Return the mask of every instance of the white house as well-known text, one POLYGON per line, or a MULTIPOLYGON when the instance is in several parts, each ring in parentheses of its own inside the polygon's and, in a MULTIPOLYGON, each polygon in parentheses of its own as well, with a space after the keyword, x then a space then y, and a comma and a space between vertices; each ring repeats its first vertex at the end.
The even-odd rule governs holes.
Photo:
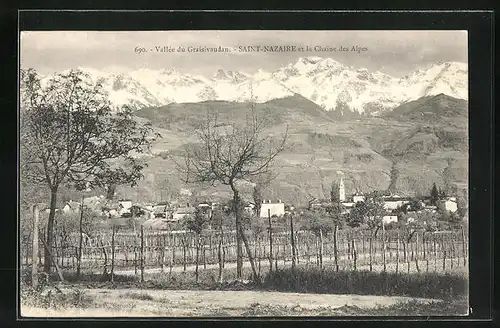
POLYGON ((275 215, 278 216, 283 216, 285 213, 285 204, 280 200, 276 203, 271 202, 271 200, 265 201, 265 199, 261 205, 260 216, 266 218, 270 215, 271 216, 275 215))
POLYGON ((354 203, 363 202, 365 201, 365 196, 363 195, 359 195, 355 194, 357 195, 353 195, 352 200, 354 203))
POLYGON ((384 224, 388 224, 392 222, 398 222, 398 216, 390 215, 386 216, 383 216, 382 221, 384 224))
POLYGON ((457 202, 453 200, 452 201, 450 197, 449 199, 443 200, 440 203, 443 207, 445 211, 449 211, 453 213, 457 211, 458 209, 457 202))
POLYGON ((403 205, 409 203, 409 201, 405 200, 399 200, 392 199, 388 200, 384 200, 384 209, 389 210, 394 210, 403 205))
POLYGON ((125 210, 130 210, 130 209, 132 206, 132 201, 130 200, 120 200, 119 203, 125 210))

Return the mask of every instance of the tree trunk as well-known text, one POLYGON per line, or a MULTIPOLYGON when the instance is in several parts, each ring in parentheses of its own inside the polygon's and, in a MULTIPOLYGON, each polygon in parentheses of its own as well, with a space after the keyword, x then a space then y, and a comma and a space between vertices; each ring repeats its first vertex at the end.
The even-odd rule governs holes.
POLYGON ((38 234, 39 214, 39 210, 37 205, 34 205, 33 210, 34 221, 33 222, 33 229, 32 252, 32 288, 36 288, 38 284, 38 260, 37 256, 38 250, 38 234))
POLYGON ((270 209, 268 209, 268 225, 269 243, 270 250, 269 253, 269 262, 270 266, 269 271, 272 272, 272 268, 273 262, 272 263, 273 253, 273 246, 272 227, 272 223, 270 213, 270 209))
POLYGON ((51 252, 48 247, 48 246, 44 240, 42 238, 42 243, 44 244, 45 250, 45 251, 49 253, 49 258, 53 260, 55 262, 53 263, 55 267, 61 282, 64 282, 64 279, 62 273, 57 264, 54 257, 50 254, 51 252))
POLYGON ((250 246, 246 237, 242 229, 243 228, 239 228, 241 229, 240 234, 242 238, 242 240, 245 246, 246 250, 251 266, 254 278, 255 281, 258 282, 260 281, 260 277, 258 276, 257 271, 254 260, 254 257, 252 256, 250 246))
POLYGON ((241 278, 242 276, 243 257, 242 250, 242 238, 241 233, 242 229, 241 224, 241 211, 239 191, 235 187, 231 182, 230 186, 233 192, 233 210, 235 214, 236 236, 236 241, 237 263, 237 278, 241 278))
POLYGON ((54 222, 55 216, 57 197, 57 187, 51 188, 50 209, 47 226, 46 245, 46 249, 49 251, 44 252, 44 272, 50 275, 52 261, 51 257, 52 251, 54 222))
POLYGON ((82 202, 80 210, 79 231, 79 246, 78 250, 77 269, 77 278, 80 278, 81 270, 82 251, 83 243, 83 205, 84 197, 82 197, 82 202))
POLYGON ((218 245, 218 253, 219 269, 219 273, 218 280, 221 284, 223 280, 223 253, 222 255, 223 249, 222 251, 223 243, 223 238, 222 225, 221 223, 220 236, 220 237, 218 245))

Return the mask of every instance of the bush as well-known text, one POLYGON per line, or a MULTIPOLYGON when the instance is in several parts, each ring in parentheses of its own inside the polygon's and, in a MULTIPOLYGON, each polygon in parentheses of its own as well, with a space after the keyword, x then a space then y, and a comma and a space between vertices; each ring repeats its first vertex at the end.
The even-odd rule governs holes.
POLYGON ((56 286, 52 284, 47 280, 42 280, 39 285, 35 288, 22 282, 21 283, 21 289, 20 298, 23 305, 41 308, 47 308, 62 309, 70 307, 84 308, 92 306, 93 300, 82 291, 78 289, 74 289, 68 293, 64 293, 56 286))
POLYGON ((466 277, 452 274, 422 273, 404 274, 371 272, 367 271, 341 271, 337 272, 333 269, 307 268, 286 268, 269 273, 263 280, 263 287, 280 291, 288 291, 308 293, 327 293, 373 295, 402 296, 430 298, 440 298, 444 299, 454 297, 467 295, 467 282, 466 277))

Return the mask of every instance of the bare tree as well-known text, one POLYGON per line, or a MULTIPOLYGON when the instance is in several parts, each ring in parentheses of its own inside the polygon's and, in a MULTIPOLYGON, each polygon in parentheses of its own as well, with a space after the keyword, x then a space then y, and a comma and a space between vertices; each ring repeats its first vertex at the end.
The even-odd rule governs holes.
POLYGON ((196 132, 200 143, 186 147, 183 163, 177 163, 178 168, 185 176, 185 183, 201 183, 215 185, 220 184, 229 186, 233 194, 233 204, 234 208, 237 238, 237 276, 242 277, 242 240, 245 245, 252 267, 255 279, 258 277, 247 240, 243 232, 242 221, 242 202, 238 182, 245 181, 251 182, 267 177, 268 181, 276 177, 271 170, 277 155, 284 150, 288 132, 288 126, 283 135, 278 138, 274 138, 270 135, 264 135, 265 121, 257 116, 255 102, 250 102, 250 113, 246 115, 246 119, 241 125, 233 122, 222 124, 217 111, 207 111, 207 119, 196 132))
POLYGON ((50 252, 53 242, 53 231, 58 191, 61 186, 71 186, 80 190, 87 187, 102 187, 106 185, 129 183, 133 184, 142 177, 141 171, 145 165, 137 156, 145 150, 155 138, 149 138, 152 130, 149 126, 139 124, 133 119, 130 109, 123 108, 115 113, 100 82, 94 83, 89 76, 78 70, 74 70, 59 74, 43 83, 35 70, 30 69, 21 72, 21 127, 23 131, 21 137, 21 175, 33 183, 41 183, 49 188, 50 194, 50 210, 47 225, 46 243, 50 251, 45 253, 44 271, 48 273, 51 268, 50 252))

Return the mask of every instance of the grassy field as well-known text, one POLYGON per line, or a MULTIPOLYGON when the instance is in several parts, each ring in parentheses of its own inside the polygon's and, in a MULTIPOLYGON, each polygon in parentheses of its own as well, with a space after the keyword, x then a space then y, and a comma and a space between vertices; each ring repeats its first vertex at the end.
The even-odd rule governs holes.
POLYGON ((27 303, 21 305, 21 316, 26 317, 180 317, 187 316, 191 317, 278 316, 384 316, 388 315, 419 316, 465 315, 468 309, 466 300, 449 301, 400 297, 356 295, 336 295, 289 293, 262 291, 203 291, 123 289, 62 289, 59 298, 64 299, 58 304, 56 300, 48 307, 42 307, 27 303))
MULTIPOLYGON (((224 275, 224 283, 218 283, 218 270, 207 270, 200 272, 199 281, 195 283, 194 272, 145 273, 143 283, 138 276, 116 275, 112 283, 101 275, 84 274, 79 280, 74 274, 66 274, 66 283, 53 282, 34 292, 25 282, 21 292, 22 316, 67 317, 104 316, 130 316, 134 317, 149 316, 193 316, 200 317, 263 316, 346 316, 423 315, 427 316, 462 315, 467 314, 467 279, 463 272, 398 274, 361 271, 345 271, 335 272, 330 268, 322 269, 302 266, 292 270, 284 267, 272 274, 265 274, 261 284, 246 280, 236 280, 235 270, 227 270, 224 275)), ((251 272, 249 268, 244 268, 243 278, 251 278, 251 272)))

